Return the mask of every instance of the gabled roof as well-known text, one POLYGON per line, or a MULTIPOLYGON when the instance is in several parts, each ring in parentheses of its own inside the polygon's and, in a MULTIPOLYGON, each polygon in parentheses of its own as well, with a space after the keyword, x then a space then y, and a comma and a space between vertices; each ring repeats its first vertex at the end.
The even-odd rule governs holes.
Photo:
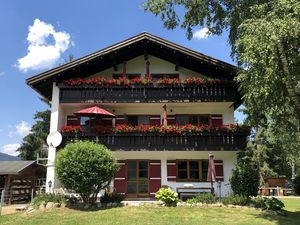
POLYGON ((52 89, 52 83, 76 77, 84 78, 118 64, 136 57, 142 55, 146 58, 148 54, 152 55, 175 64, 180 67, 181 66, 199 73, 204 74, 210 77, 232 79, 236 74, 236 67, 232 65, 184 47, 154 35, 146 32, 140 34, 103 49, 60 66, 31 77, 26 80, 26 83, 47 99, 51 101, 52 89))
POLYGON ((37 161, 0 161, 0 175, 16 175, 20 173, 20 172, 36 162, 37 161))

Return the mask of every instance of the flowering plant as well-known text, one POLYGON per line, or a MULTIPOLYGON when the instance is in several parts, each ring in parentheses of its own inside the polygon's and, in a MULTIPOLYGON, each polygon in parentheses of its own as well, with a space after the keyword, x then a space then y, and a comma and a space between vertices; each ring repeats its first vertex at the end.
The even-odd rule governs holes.
POLYGON ((79 126, 63 126, 60 131, 63 134, 82 134, 83 132, 82 128, 79 126))
POLYGON ((87 79, 79 79, 81 78, 64 80, 63 84, 67 86, 93 85, 102 87, 115 86, 130 86, 136 84, 142 85, 146 86, 150 84, 165 85, 181 85, 179 84, 188 85, 197 85, 199 86, 204 85, 225 84, 229 84, 233 82, 233 81, 228 80, 212 79, 204 79, 198 76, 189 77, 183 80, 181 80, 177 78, 163 78, 156 81, 152 80, 150 76, 142 77, 143 78, 139 77, 138 76, 132 79, 129 79, 125 76, 120 77, 117 79, 107 79, 101 76, 97 77, 95 77, 87 79))

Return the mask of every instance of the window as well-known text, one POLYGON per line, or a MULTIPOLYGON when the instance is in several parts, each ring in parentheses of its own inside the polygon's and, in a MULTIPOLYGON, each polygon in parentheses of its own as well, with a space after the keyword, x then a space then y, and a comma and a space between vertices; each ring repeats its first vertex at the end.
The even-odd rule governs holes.
POLYGON ((157 80, 167 78, 174 78, 172 79, 176 78, 179 79, 179 74, 151 74, 151 76, 153 80, 157 80))
POLYGON ((178 160, 177 163, 177 179, 180 180, 190 180, 205 181, 207 180, 208 164, 208 160, 178 160))
POLYGON ((138 125, 138 116, 134 115, 129 115, 131 116, 127 116, 128 124, 132 126, 134 126, 138 125))
POLYGON ((196 125, 209 125, 209 115, 176 115, 176 124, 181 125, 191 124, 196 125))
MULTIPOLYGON (((129 74, 125 74, 125 76, 129 79, 140 78, 141 76, 141 74, 135 73, 131 73, 129 74)), ((114 74, 111 76, 115 79, 118 79, 124 77, 124 75, 122 74, 114 74)))
POLYGON ((150 116, 148 115, 128 115, 127 118, 128 124, 133 126, 140 125, 149 125, 150 123, 150 116))

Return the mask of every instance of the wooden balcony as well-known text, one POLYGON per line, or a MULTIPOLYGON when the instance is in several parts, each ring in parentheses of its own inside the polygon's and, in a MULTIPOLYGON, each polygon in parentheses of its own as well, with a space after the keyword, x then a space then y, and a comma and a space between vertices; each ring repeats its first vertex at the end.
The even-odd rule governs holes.
POLYGON ((128 86, 130 87, 122 86, 115 86, 105 87, 88 85, 84 86, 66 86, 62 84, 59 84, 60 92, 60 103, 93 103, 112 102, 127 103, 142 102, 146 103, 153 102, 161 102, 165 101, 172 102, 236 102, 240 100, 240 96, 235 85, 231 84, 221 85, 223 84, 216 84, 199 86, 195 85, 161 86, 128 86))
POLYGON ((147 133, 126 133, 118 134, 114 133, 101 135, 85 134, 63 134, 63 143, 73 142, 77 140, 89 140, 106 145, 110 149, 116 151, 141 151, 145 150, 150 151, 203 151, 212 150, 216 151, 220 150, 231 151, 245 150, 248 132, 235 132, 225 133, 216 132, 214 133, 201 133, 193 134, 191 133, 182 135, 147 133))

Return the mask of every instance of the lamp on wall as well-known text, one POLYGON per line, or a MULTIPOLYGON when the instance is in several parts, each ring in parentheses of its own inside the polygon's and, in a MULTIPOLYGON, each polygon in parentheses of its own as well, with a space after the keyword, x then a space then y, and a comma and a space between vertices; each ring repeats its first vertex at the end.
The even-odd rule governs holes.
POLYGON ((51 179, 48 183, 49 191, 51 193, 52 182, 51 179))

